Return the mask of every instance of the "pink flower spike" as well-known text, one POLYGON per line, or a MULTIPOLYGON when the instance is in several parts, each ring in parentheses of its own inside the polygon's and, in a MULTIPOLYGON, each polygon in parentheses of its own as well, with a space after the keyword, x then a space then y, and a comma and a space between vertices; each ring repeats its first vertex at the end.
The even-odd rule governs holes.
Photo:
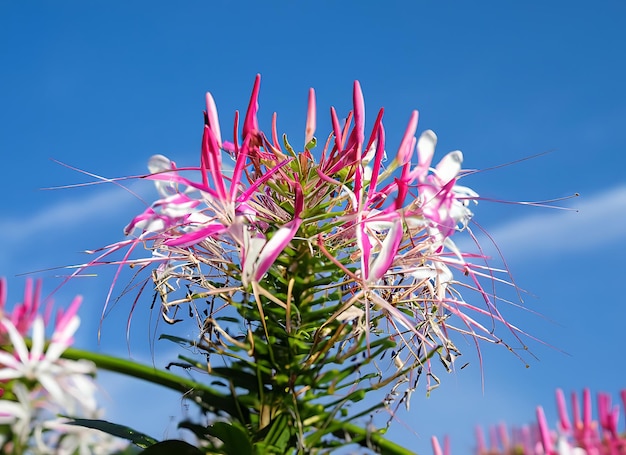
POLYGON ((620 396, 622 401, 622 405, 625 410, 626 410, 626 389, 622 390, 621 389, 620 396))
POLYGON ((281 151, 282 150, 278 139, 277 126, 277 114, 275 111, 272 116, 272 137, 273 147, 279 151, 281 151))
POLYGON ((477 453, 480 454, 484 453, 487 449, 484 434, 482 427, 476 425, 475 429, 477 444, 477 453))
POLYGON ((23 302, 15 306, 10 317, 11 322, 14 324, 19 333, 26 334, 30 328, 37 315, 40 306, 41 288, 42 284, 41 280, 37 280, 35 284, 35 288, 33 293, 33 281, 31 278, 27 278, 25 286, 23 302))
POLYGON ((237 156, 238 155, 240 146, 239 145, 238 133, 239 125, 239 112, 240 111, 236 110, 234 116, 234 123, 233 130, 234 128, 233 139, 233 145, 235 156, 237 156))
POLYGON ((502 448, 506 452, 508 452, 510 448, 510 441, 506 425, 502 423, 497 426, 497 429, 502 448))
POLYGON ((211 173, 218 196, 221 200, 226 200, 226 191, 222 174, 221 157, 221 151, 212 130, 207 126, 205 125, 202 146, 202 157, 204 158, 202 161, 211 173))
POLYGON ((219 146, 220 148, 222 145, 221 132, 220 128, 218 115, 216 105, 214 100, 210 92, 206 92, 206 102, 208 125, 213 132, 219 146))
POLYGON ((431 439, 431 441, 433 449, 433 454, 436 455, 443 455, 443 452, 441 448, 438 440, 436 436, 432 436, 431 439))
MULTIPOLYGON (((376 134, 377 141, 376 146, 376 150, 368 192, 368 203, 373 199, 375 194, 379 176, 382 161, 384 157, 385 143, 385 133, 381 118, 376 134)), ((383 112, 382 108, 380 113, 381 117, 383 112)))
POLYGON ((586 431, 591 431, 592 417, 592 406, 591 393, 589 388, 585 388, 583 391, 583 426, 586 431))
POLYGON ((399 165, 404 165, 410 162, 413 153, 413 149, 412 145, 418 123, 418 111, 414 110, 412 113, 410 118, 402 140, 398 149, 397 156, 397 160, 399 165))
POLYGON ((608 417, 610 410, 610 397, 606 394, 602 393, 598 393, 597 399, 598 413, 598 419, 601 427, 605 429, 607 428, 608 417))
POLYGON ((0 317, 3 317, 6 310, 7 288, 5 277, 0 277, 0 317))
POLYGON ((497 431, 495 427, 491 426, 489 429, 489 436, 491 451, 495 453, 495 452, 499 452, 500 448, 499 448, 497 431))
POLYGON ((310 88, 309 92, 307 116, 305 132, 305 149, 312 139, 313 139, 316 128, 316 103, 315 92, 313 88, 310 88))
POLYGON ((355 80, 353 90, 354 120, 355 124, 353 130, 348 142, 347 148, 357 147, 357 154, 359 149, 363 146, 365 130, 365 110, 363 94, 359 82, 355 80))
POLYGON ((567 410, 564 393, 562 389, 557 389, 556 392, 557 405, 560 421, 561 431, 568 432, 572 429, 567 410))
POLYGON ((242 135, 244 139, 250 134, 254 134, 259 131, 259 128, 257 116, 259 106, 258 101, 259 92, 260 86, 260 74, 257 74, 255 80, 245 119, 244 122, 242 135))
POLYGON ((546 455, 550 455, 554 453, 553 445, 550 434, 549 428, 547 424, 544 412, 542 407, 538 406, 536 410, 539 433, 544 452, 546 455))
POLYGON ((244 142, 243 146, 240 152, 237 156, 230 187, 230 199, 234 200, 237 192, 242 173, 246 163, 247 155, 249 148, 248 146, 250 139, 246 138, 244 142))
POLYGON ((578 399, 576 392, 572 392, 572 405, 573 419, 573 423, 574 429, 578 431, 582 428, 582 423, 581 418, 580 407, 578 399))
POLYGON ((342 141, 343 137, 342 134, 342 130, 334 107, 330 107, 333 130, 335 138, 335 146, 339 154, 342 150, 342 141))

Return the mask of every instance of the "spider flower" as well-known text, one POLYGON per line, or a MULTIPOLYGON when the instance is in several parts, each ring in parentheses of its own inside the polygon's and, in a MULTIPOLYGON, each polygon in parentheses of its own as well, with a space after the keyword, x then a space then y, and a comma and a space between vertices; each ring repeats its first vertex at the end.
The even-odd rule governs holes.
MULTIPOLYGON (((163 303, 164 317, 170 307, 191 302, 193 295, 172 301, 167 295, 184 284, 203 288, 204 294, 232 301, 233 292, 258 297, 259 289, 265 289, 265 296, 275 294, 275 287, 297 279, 311 279, 312 294, 330 292, 329 288, 340 289, 340 302, 323 325, 353 319, 353 315, 364 315, 354 333, 387 333, 398 340, 399 349, 394 352, 394 364, 404 371, 423 366, 425 354, 438 350, 448 368, 459 353, 450 336, 452 330, 475 338, 503 344, 502 338, 480 321, 500 322, 517 337, 521 331, 507 322, 495 305, 495 297, 484 290, 481 279, 494 279, 496 273, 481 255, 462 253, 453 240, 456 233, 467 229, 473 214, 468 205, 478 199, 478 193, 457 183, 463 176, 461 151, 450 152, 432 167, 437 137, 430 129, 417 138, 418 112, 412 112, 393 160, 387 161, 386 138, 383 123, 384 109, 380 109, 367 136, 364 95, 358 82, 353 87, 353 110, 341 121, 334 108, 330 108, 332 131, 320 152, 316 152, 317 108, 313 88, 309 91, 304 150, 296 152, 285 136, 279 142, 276 113, 272 118, 271 134, 265 135, 258 122, 260 79, 257 75, 240 133, 239 114, 235 113, 233 141, 227 141, 222 132, 213 95, 207 94, 199 164, 194 167, 180 167, 160 154, 149 159, 147 179, 154 181, 160 197, 129 223, 125 229, 128 239, 98 250, 98 257, 78 269, 110 263, 108 256, 127 248, 120 260, 111 290, 124 265, 156 268, 152 276, 163 303), (456 288, 457 284, 477 292, 483 304, 468 304, 456 288), (147 247, 149 255, 132 256, 138 245, 147 247), (326 281, 333 276, 331 287, 316 286, 316 281, 326 281)), ((202 324, 215 323, 211 313, 202 324)))

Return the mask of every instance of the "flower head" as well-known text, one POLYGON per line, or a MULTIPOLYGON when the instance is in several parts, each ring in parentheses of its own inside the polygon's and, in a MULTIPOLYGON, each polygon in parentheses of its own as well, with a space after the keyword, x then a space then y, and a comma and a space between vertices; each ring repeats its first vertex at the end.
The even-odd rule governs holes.
MULTIPOLYGON (((480 282, 496 274, 483 257, 461 251, 452 239, 459 232, 467 229, 473 214, 468 205, 479 197, 473 190, 461 185, 463 155, 459 150, 448 153, 432 168, 437 137, 430 129, 416 138, 418 112, 412 112, 394 158, 388 163, 382 109, 378 112, 368 137, 366 130, 365 101, 359 82, 353 83, 353 109, 342 122, 331 107, 332 132, 319 154, 314 155, 317 108, 313 89, 309 92, 304 151, 296 152, 285 137, 279 142, 274 114, 271 135, 261 131, 257 117, 259 110, 260 76, 256 77, 240 134, 237 112, 232 142, 223 137, 214 98, 208 93, 198 166, 181 168, 161 154, 149 159, 147 179, 154 181, 160 197, 129 223, 124 232, 131 238, 97 251, 100 255, 82 268, 110 263, 107 257, 127 247, 128 251, 117 262, 119 274, 122 266, 156 267, 151 277, 162 300, 165 319, 174 322, 167 312, 178 305, 190 304, 200 296, 224 302, 218 308, 249 300, 256 301, 264 327, 263 301, 284 307, 289 314, 280 320, 286 330, 299 322, 290 309, 294 303, 301 312, 305 301, 323 302, 328 314, 310 339, 317 340, 336 322, 347 323, 359 315, 350 336, 391 337, 397 344, 392 357, 397 368, 392 374, 403 380, 426 367, 430 373, 430 357, 436 352, 449 369, 459 352, 450 335, 453 330, 478 339, 504 344, 480 319, 500 322, 517 337, 520 330, 507 323, 480 282), (483 305, 467 303, 456 287, 460 284, 478 292, 483 305), (190 289, 183 298, 172 299, 167 295, 182 287, 190 289), (291 291, 297 283, 307 283, 302 294, 296 297, 291 291), (134 258, 136 246, 146 246, 150 254, 134 258)), ((200 324, 202 338, 207 327, 220 327, 212 312, 192 305, 200 324)))

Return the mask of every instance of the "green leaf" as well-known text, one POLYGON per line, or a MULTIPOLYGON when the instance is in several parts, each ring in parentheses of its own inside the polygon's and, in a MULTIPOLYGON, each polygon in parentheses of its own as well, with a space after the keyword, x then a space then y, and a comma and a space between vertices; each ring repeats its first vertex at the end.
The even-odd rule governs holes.
POLYGON ((249 455, 253 453, 253 448, 247 433, 239 426, 222 422, 217 422, 206 428, 206 433, 219 439, 223 442, 223 445, 220 449, 225 453, 231 455, 249 455))
POLYGON ((184 338, 172 335, 164 334, 159 335, 159 340, 167 340, 175 343, 180 345, 184 347, 187 347, 193 344, 191 340, 184 338))
POLYGON ((266 434, 263 441, 257 444, 257 452, 262 453, 278 453, 282 454, 287 453, 291 436, 291 425, 290 420, 286 414, 282 413, 274 417, 266 434))
POLYGON ((141 455, 171 455, 175 454, 180 455, 203 455, 203 452, 197 448, 181 440, 168 440, 153 445, 147 449, 141 452, 141 455))
POLYGON ((128 440, 134 444, 141 448, 147 448, 157 443, 158 441, 151 437, 125 426, 102 420, 92 419, 74 419, 66 423, 71 425, 80 426, 99 430, 111 435, 128 440))

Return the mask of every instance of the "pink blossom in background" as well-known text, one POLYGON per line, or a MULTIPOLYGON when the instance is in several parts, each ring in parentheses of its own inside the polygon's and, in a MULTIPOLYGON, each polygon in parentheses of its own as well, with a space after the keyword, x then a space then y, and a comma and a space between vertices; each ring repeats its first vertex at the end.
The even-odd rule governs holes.
MULTIPOLYGON (((481 428, 477 428, 477 440, 476 455, 619 455, 626 454, 626 426, 622 426, 622 431, 618 427, 620 407, 612 404, 610 395, 602 392, 597 394, 597 420, 592 419, 592 403, 590 390, 586 388, 582 395, 582 410, 578 394, 571 393, 571 411, 569 413, 562 389, 557 389, 556 394, 559 419, 556 423, 555 428, 551 428, 547 421, 542 406, 537 406, 537 422, 533 424, 510 430, 503 424, 490 428, 488 443, 481 428)), ((452 453, 449 447, 443 451, 436 437, 432 437, 433 455, 448 455, 452 453)), ((620 392, 622 409, 626 409, 626 389, 620 392)))

